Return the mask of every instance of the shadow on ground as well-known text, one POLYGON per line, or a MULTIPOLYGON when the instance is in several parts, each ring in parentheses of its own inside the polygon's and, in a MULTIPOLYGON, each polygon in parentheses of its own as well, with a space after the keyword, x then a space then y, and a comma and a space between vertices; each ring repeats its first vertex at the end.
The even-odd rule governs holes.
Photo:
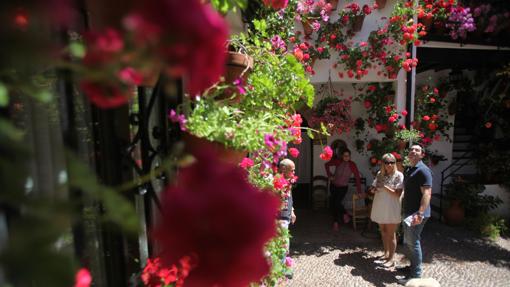
MULTIPOLYGON (((331 221, 327 212, 320 212, 309 210, 297 210, 298 220, 291 230, 292 237, 291 242, 291 255, 295 256, 302 255, 311 255, 322 256, 336 250, 357 250, 353 253, 343 254, 334 263, 355 266, 354 272, 359 272, 358 276, 368 276, 367 280, 371 281, 372 276, 377 277, 379 283, 386 273, 390 274, 393 278, 393 274, 384 270, 374 271, 376 266, 372 263, 373 259, 366 259, 373 253, 379 250, 381 244, 378 238, 374 240, 374 236, 362 236, 362 231, 355 232, 350 224, 342 226, 340 232, 331 231, 331 221)), ((466 262, 486 262, 495 266, 510 268, 510 248, 505 248, 491 240, 478 237, 472 232, 460 227, 451 227, 437 221, 430 220, 426 225, 422 235, 422 241, 424 253, 424 262, 430 263, 434 260, 440 260, 466 262)), ((404 246, 399 246, 397 252, 404 253, 404 246)))

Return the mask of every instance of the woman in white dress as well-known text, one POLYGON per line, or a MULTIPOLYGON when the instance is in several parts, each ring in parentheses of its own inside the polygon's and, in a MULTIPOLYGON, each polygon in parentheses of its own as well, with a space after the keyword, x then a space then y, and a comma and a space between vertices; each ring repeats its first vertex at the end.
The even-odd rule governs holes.
POLYGON ((395 233, 398 225, 401 221, 401 196, 403 189, 403 174, 397 170, 396 159, 391 153, 383 154, 381 168, 373 182, 371 189, 375 194, 372 207, 371 216, 371 220, 379 224, 382 239, 384 248, 384 254, 380 263, 387 267, 391 267, 395 265, 393 259, 397 244, 395 233))

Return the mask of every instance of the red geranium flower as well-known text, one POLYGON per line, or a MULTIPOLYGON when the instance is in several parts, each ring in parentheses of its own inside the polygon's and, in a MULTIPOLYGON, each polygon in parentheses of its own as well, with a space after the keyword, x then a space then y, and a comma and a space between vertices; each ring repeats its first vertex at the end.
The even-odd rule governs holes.
POLYGON ((323 160, 328 161, 332 158, 333 152, 333 151, 330 146, 325 146, 327 147, 324 147, 323 151, 320 155, 320 158, 323 160))
POLYGON ((260 191, 247 182, 244 171, 240 168, 222 161, 215 157, 206 149, 196 154, 197 160, 192 166, 182 169, 174 185, 167 187, 163 194, 161 202, 161 217, 154 231, 155 238, 161 250, 161 258, 164 264, 175 264, 182 256, 192 255, 197 264, 191 271, 186 281, 186 286, 246 286, 251 282, 256 282, 269 272, 269 265, 263 254, 263 247, 270 238, 275 235, 275 220, 280 204, 278 198, 267 192, 260 191))

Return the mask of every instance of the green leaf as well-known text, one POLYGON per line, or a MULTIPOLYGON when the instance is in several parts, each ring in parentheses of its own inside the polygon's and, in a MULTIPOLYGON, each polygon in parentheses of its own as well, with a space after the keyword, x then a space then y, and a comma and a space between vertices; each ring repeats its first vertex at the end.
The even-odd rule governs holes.
POLYGON ((8 91, 6 87, 1 82, 0 84, 0 107, 5 107, 8 105, 9 101, 8 91))
POLYGON ((52 95, 48 90, 43 90, 39 92, 35 94, 34 93, 34 98, 35 98, 40 101, 44 103, 47 103, 51 101, 53 96, 52 95))
POLYGON ((85 56, 86 50, 85 46, 81 43, 77 42, 72 42, 69 46, 69 48, 71 55, 78 58, 82 58, 85 56))
POLYGON ((309 138, 313 140, 314 139, 314 135, 312 131, 313 130, 307 129, 306 131, 309 138))

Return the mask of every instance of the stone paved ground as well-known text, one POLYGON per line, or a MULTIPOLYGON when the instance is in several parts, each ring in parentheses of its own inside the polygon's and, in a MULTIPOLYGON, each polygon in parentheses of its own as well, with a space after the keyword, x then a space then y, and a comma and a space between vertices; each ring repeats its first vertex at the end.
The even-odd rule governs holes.
MULTIPOLYGON (((351 225, 347 227, 343 226, 339 232, 335 233, 330 230, 330 220, 327 214, 305 210, 297 210, 298 221, 291 229, 293 237, 291 241, 291 255, 295 261, 294 274, 293 279, 288 281, 287 286, 399 286, 394 278, 397 273, 393 270, 381 269, 373 263, 375 254, 379 251, 379 239, 374 238, 374 233, 364 232, 362 237, 361 231, 354 232, 351 225)), ((428 221, 423 233, 424 265, 424 277, 433 277, 443 286, 510 286, 510 239, 500 239, 494 242, 474 237, 472 233, 459 227, 451 227, 438 222, 428 221)), ((403 249, 398 246, 399 260, 405 260, 401 254, 403 249)))

